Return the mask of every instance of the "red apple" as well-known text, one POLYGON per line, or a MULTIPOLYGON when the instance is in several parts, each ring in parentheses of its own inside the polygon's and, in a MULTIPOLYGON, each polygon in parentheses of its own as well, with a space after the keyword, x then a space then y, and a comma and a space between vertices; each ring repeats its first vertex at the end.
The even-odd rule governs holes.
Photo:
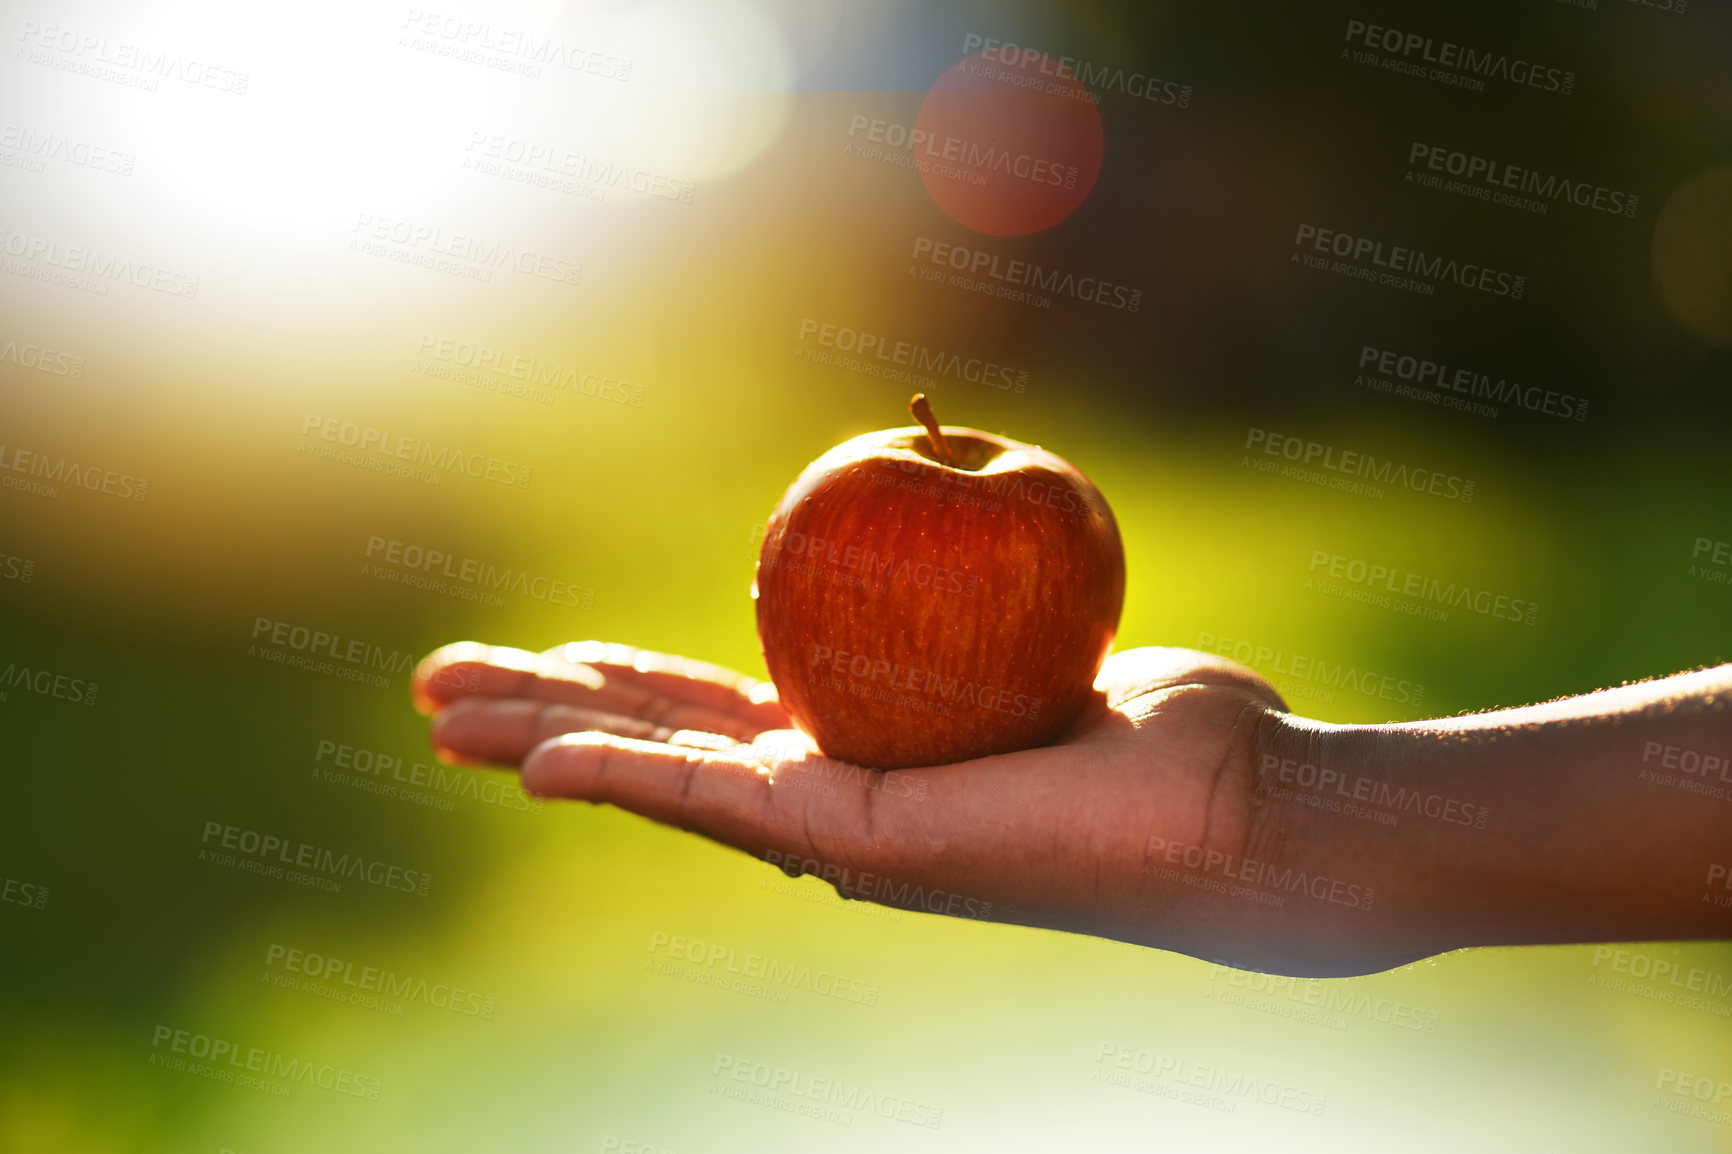
POLYGON ((768 523, 752 590, 764 657, 783 704, 827 756, 883 770, 941 764, 1050 744, 1083 708, 1117 628, 1124 594, 1124 553, 1114 518, 1104 498, 1080 471, 1050 451, 971 428, 939 428, 922 395, 910 407, 926 428, 896 428, 863 435, 836 447, 809 465, 787 492, 768 523))

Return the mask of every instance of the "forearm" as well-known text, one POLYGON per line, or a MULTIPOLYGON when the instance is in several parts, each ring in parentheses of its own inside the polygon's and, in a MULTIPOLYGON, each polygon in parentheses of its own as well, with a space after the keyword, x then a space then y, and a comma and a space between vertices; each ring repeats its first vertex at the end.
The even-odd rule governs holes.
POLYGON ((1330 910, 1316 933, 1352 944, 1377 962, 1471 946, 1583 941, 1732 938, 1732 665, 1521 709, 1398 725, 1334 726, 1295 719, 1260 757, 1259 785, 1270 801, 1265 834, 1286 862, 1303 863, 1376 891, 1370 910, 1330 910))

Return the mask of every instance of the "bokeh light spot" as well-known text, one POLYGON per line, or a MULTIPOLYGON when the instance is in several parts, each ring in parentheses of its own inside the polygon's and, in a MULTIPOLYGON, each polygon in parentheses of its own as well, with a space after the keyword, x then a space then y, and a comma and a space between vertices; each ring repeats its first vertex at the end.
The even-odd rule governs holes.
POLYGON ((1651 257, 1655 285, 1669 313, 1684 327, 1715 346, 1732 347, 1732 164, 1709 169, 1677 188, 1662 209, 1653 234, 1651 257))
POLYGON ((912 142, 916 166, 934 203, 960 224, 987 235, 1018 236, 1048 229, 1068 218, 1084 201, 1097 180, 1102 162, 1104 133, 1095 98, 1067 67, 1045 54, 1014 49, 972 54, 939 76, 921 105, 912 142))

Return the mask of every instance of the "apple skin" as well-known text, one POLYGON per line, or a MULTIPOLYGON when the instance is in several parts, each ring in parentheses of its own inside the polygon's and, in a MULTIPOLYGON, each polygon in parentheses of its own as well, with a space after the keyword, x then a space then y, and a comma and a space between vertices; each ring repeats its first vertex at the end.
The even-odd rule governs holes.
POLYGON ((1107 501, 1078 469, 1048 451, 975 429, 945 426, 954 465, 941 463, 924 429, 900 428, 866 434, 839 445, 808 466, 784 496, 768 523, 752 588, 763 655, 783 706, 828 757, 883 770, 945 764, 1052 743, 1082 710, 1117 629, 1125 586, 1123 548, 1107 501))

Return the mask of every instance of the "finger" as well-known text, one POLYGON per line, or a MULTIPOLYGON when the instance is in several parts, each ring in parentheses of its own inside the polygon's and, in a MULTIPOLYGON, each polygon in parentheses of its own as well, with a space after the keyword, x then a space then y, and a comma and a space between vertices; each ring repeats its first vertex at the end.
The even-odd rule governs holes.
POLYGON ((615 643, 586 641, 565 644, 547 652, 572 663, 588 665, 609 677, 629 681, 653 692, 751 720, 762 730, 787 726, 788 716, 778 701, 774 685, 751 678, 721 666, 676 655, 669 655, 615 643))
POLYGON ((538 745, 523 762, 522 786, 531 793, 612 804, 650 819, 697 833, 764 859, 767 852, 854 869, 875 869, 903 838, 900 816, 868 784, 869 769, 827 780, 823 790, 799 787, 794 767, 763 763, 751 747, 695 748, 704 735, 681 733, 669 744, 595 733, 571 733, 538 745))
POLYGON ((675 720, 662 724, 556 701, 468 697, 454 701, 436 715, 431 732, 431 742, 445 760, 466 764, 518 764, 535 746, 564 733, 591 731, 665 744, 680 731, 698 728, 675 720))
MULTIPOLYGON (((621 676, 609 677, 590 665, 569 663, 555 653, 537 654, 523 650, 467 642, 446 646, 430 655, 418 666, 411 690, 418 710, 432 714, 453 702, 469 698, 509 698, 563 702, 599 711, 677 727, 723 732, 746 739, 765 728, 760 722, 654 691, 621 676)), ((786 725, 785 714, 772 704, 764 715, 786 725)), ((678 691, 677 679, 669 676, 667 687, 678 691)))
POLYGON ((543 654, 464 641, 434 651, 418 665, 411 687, 416 709, 432 715, 451 702, 470 696, 558 701, 680 728, 695 728, 745 737, 787 724, 787 714, 774 702, 774 688, 698 662, 689 662, 693 677, 676 672, 683 659, 648 654, 660 662, 644 672, 624 667, 610 675, 590 664, 568 661, 561 655, 567 646, 543 654), (716 677, 733 677, 733 686, 716 677))
POLYGON ((430 716, 451 702, 469 696, 496 697, 524 697, 538 680, 549 683, 549 697, 558 694, 574 697, 578 688, 598 689, 605 683, 598 671, 573 666, 524 650, 466 641, 442 646, 426 656, 417 666, 411 680, 411 694, 417 710, 430 716), (566 683, 554 687, 556 680, 566 683))
POLYGON ((559 702, 511 698, 500 699, 471 697, 456 700, 436 714, 429 737, 441 754, 465 761, 489 764, 517 764, 540 742, 568 732, 595 731, 665 743, 677 730, 638 719, 559 702))
MULTIPOLYGON (((768 732, 748 747, 696 748, 705 735, 681 733, 665 745, 596 733, 562 735, 539 746, 523 761, 522 786, 531 793, 607 803, 740 849, 795 876, 808 873, 836 887, 841 895, 899 908, 1013 920, 1025 904, 1060 912, 1074 905, 1077 875, 1095 873, 1100 865, 1085 835, 1100 819, 1077 787, 1077 766, 1049 750, 1030 750, 944 766, 883 773, 818 757, 799 731, 768 732)), ((1103 765, 1099 783, 1083 793, 1121 790, 1124 776, 1103 765)), ((1141 853, 1143 834, 1139 825, 1128 854, 1141 853)))

